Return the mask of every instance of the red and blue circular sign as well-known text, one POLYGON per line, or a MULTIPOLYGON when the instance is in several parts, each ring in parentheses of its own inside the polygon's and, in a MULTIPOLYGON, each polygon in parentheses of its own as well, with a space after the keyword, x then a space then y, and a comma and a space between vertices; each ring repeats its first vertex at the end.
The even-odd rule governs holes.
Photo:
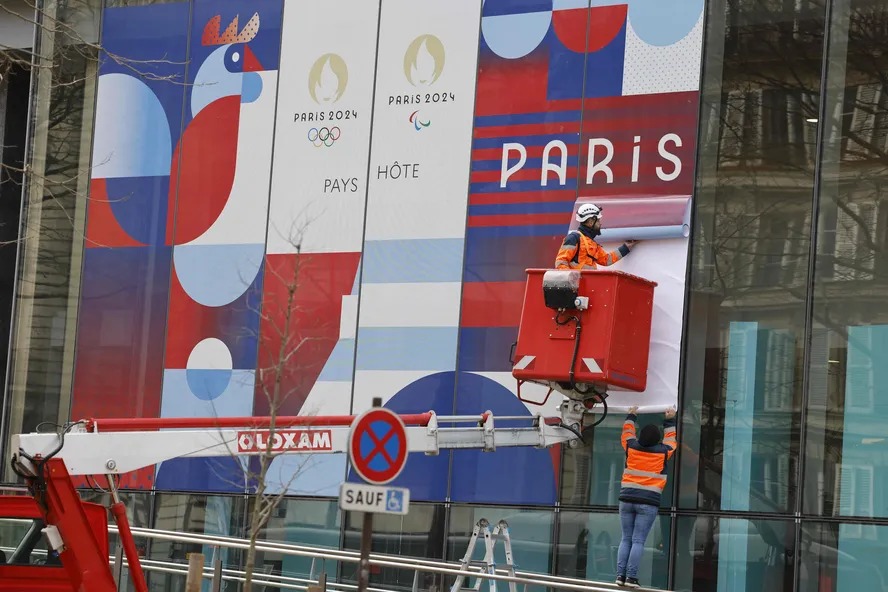
POLYGON ((408 450, 406 428, 399 415, 385 408, 372 408, 356 418, 352 425, 348 449, 352 466, 358 475, 369 483, 379 485, 389 483, 401 473, 406 463, 408 450))

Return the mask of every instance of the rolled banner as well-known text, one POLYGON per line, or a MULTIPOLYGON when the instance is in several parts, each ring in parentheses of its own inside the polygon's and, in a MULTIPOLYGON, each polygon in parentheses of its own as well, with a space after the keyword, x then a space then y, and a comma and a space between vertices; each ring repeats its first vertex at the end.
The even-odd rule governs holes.
POLYGON ((687 238, 690 233, 690 226, 684 224, 680 225, 614 228, 602 228, 600 236, 597 240, 601 243, 614 242, 623 242, 629 240, 647 240, 664 239, 687 238))
MULTIPOLYGON (((630 240, 676 239, 690 237, 691 196, 677 196, 649 197, 604 197, 598 198, 580 197, 575 204, 575 209, 585 203, 594 203, 602 208, 602 228, 599 242, 616 242, 630 240)), ((570 226, 572 231, 579 225, 574 218, 570 226)))

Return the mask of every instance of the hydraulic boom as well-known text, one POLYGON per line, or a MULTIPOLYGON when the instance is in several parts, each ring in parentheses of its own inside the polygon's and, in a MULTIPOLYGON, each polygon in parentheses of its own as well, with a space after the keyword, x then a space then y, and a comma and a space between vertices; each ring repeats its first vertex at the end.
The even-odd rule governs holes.
MULTIPOLYGON (((117 481, 120 475, 175 458, 219 457, 270 453, 275 455, 345 453, 354 416, 302 416, 270 418, 242 417, 235 418, 95 419, 72 422, 56 433, 30 433, 13 436, 12 466, 23 477, 41 512, 49 542, 58 553, 75 591, 110 592, 116 590, 108 561, 107 548, 100 543, 83 507, 73 481, 74 476, 101 476, 110 489, 113 502, 111 510, 117 524, 135 588, 140 592, 148 592, 127 519, 126 510, 117 493, 117 481)), ((578 445, 589 408, 582 402, 567 400, 560 405, 561 417, 495 417, 490 411, 474 416, 440 416, 433 412, 400 416, 406 427, 408 451, 436 455, 443 449, 475 449, 493 451, 501 447, 526 447, 547 448, 557 444, 578 445), (495 426, 495 419, 524 420, 527 426, 499 428, 495 426)))

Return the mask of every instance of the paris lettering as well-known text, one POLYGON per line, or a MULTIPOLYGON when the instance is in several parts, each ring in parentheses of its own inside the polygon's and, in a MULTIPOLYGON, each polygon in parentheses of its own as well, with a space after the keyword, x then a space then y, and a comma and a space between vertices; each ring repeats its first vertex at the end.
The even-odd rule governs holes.
POLYGON ((406 105, 427 104, 455 102, 455 95, 451 92, 436 92, 434 93, 424 93, 397 95, 390 95, 388 101, 388 105, 406 105))
MULTIPOLYGON (((614 172, 610 165, 615 155, 614 143, 605 138, 590 138, 588 142, 586 176, 585 183, 589 185, 603 181, 607 184, 614 184, 614 172)), ((540 186, 548 186, 551 173, 557 177, 559 185, 567 185, 568 147, 562 140, 552 140, 543 148, 540 186)), ((657 177, 664 182, 674 181, 680 176, 682 169, 682 161, 671 149, 682 147, 682 139, 678 134, 668 133, 659 138, 657 145, 657 152, 662 162, 655 169, 657 177)), ((527 148, 521 143, 508 142, 503 144, 501 166, 500 187, 505 188, 511 176, 523 168, 527 159, 527 148), (510 160, 514 161, 517 156, 517 161, 510 165, 510 160)), ((633 141, 631 175, 631 182, 638 182, 642 140, 641 136, 635 136, 633 141)))
POLYGON ((358 115, 356 110, 331 110, 329 111, 306 112, 294 114, 294 122, 310 122, 339 121, 357 119, 358 115))

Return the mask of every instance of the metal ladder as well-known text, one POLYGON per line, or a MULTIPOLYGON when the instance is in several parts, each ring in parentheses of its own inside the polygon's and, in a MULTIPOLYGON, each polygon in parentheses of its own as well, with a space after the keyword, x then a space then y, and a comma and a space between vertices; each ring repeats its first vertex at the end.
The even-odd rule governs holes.
MULTIPOLYGON (((467 575, 471 575, 469 571, 469 566, 476 566, 483 567, 488 574, 494 575, 497 567, 494 556, 496 541, 503 541, 505 553, 505 566, 508 576, 516 577, 508 523, 504 520, 500 520, 491 534, 489 521, 482 517, 475 525, 464 557, 460 562, 459 572, 466 572, 466 575, 459 575, 451 588, 450 592, 459 592, 466 590, 479 591, 482 584, 482 579, 477 577, 473 587, 464 589, 463 584, 467 575), (480 536, 484 537, 485 555, 483 560, 472 560, 475 546, 480 536)), ((497 583, 495 579, 488 579, 489 592, 497 592, 497 583)), ((509 581, 510 592, 517 592, 517 587, 515 581, 509 581)))

